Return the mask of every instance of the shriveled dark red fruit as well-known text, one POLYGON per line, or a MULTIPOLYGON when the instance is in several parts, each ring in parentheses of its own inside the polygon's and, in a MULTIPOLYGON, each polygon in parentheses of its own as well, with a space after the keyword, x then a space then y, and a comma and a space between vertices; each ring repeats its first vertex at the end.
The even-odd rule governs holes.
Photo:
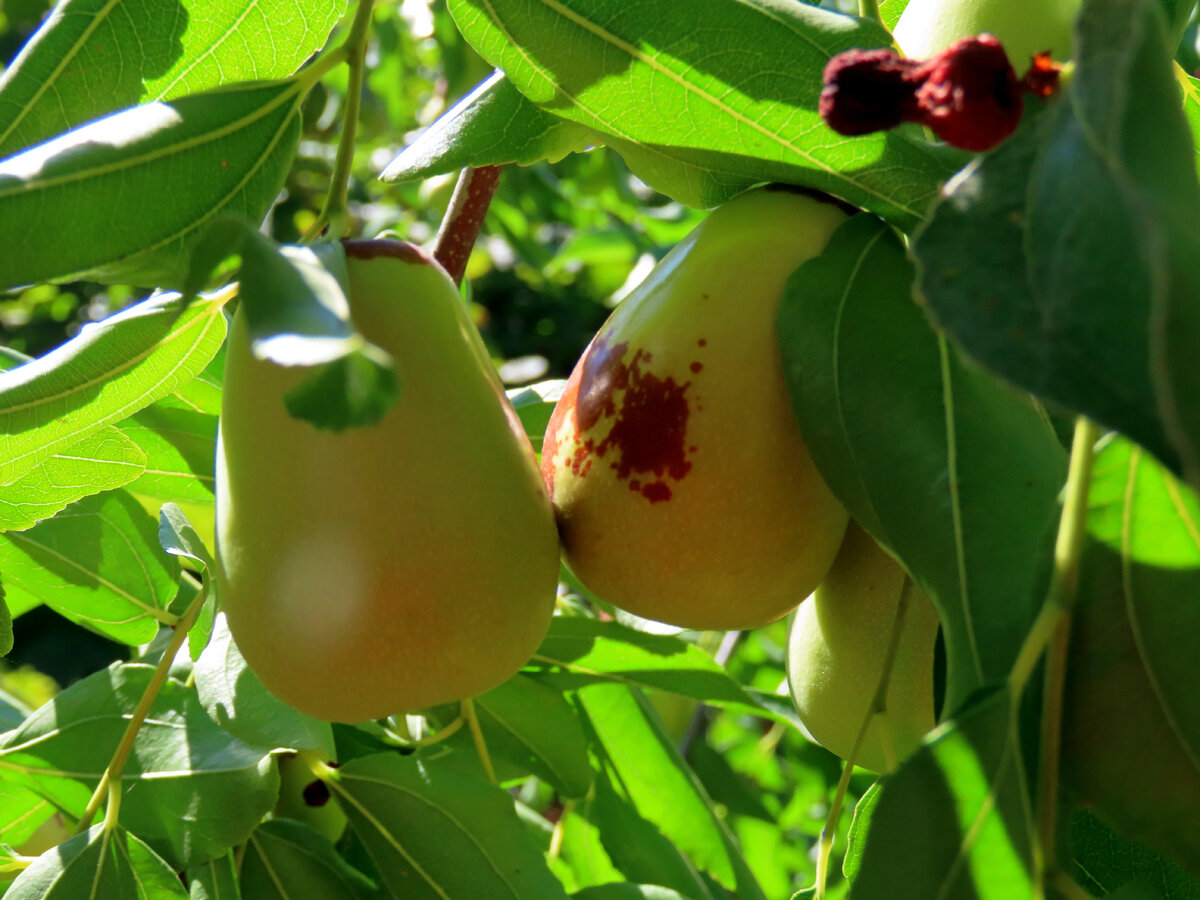
POLYGON ((916 113, 916 90, 921 83, 911 76, 920 66, 920 62, 901 58, 893 50, 852 50, 836 55, 826 66, 823 73, 824 86, 820 95, 819 113, 832 129, 843 135, 861 135, 892 128, 906 121, 911 121, 916 113))
POLYGON ((916 93, 919 121, 929 127, 939 138, 956 147, 975 152, 991 149, 1013 133, 1017 129, 1024 106, 1021 86, 1002 46, 996 38, 986 34, 959 41, 925 63, 916 71, 922 82, 916 93))
POLYGON ((1018 79, 999 40, 986 34, 959 41, 925 62, 903 59, 891 50, 851 50, 835 56, 825 68, 819 111, 826 123, 841 135, 860 135, 888 129, 908 121, 928 126, 939 138, 956 147, 976 152, 990 149, 1015 132, 1023 110, 1023 93, 1029 91, 1045 96, 1055 90, 1057 83, 1054 63, 1035 63, 1026 81, 1018 79))

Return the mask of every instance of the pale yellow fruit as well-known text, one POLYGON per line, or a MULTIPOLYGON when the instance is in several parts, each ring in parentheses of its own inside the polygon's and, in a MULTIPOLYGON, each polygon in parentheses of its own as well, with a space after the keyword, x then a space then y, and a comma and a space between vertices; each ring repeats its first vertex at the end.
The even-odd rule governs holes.
POLYGON ((907 57, 921 59, 936 55, 956 40, 989 32, 1001 41, 1014 68, 1020 76, 1028 69, 1032 55, 1048 51, 1055 59, 1066 60, 1071 56, 1073 43, 1073 24, 1083 0, 910 0, 893 31, 896 42, 907 57))
MULTIPOLYGON (((789 628, 787 660, 788 682, 798 714, 813 738, 836 755, 849 759, 858 732, 872 709, 907 576, 899 564, 856 524, 852 522, 833 567, 814 595, 799 606, 789 628)), ((934 725, 934 656, 939 620, 927 595, 910 586, 902 630, 889 679, 884 716, 874 716, 854 762, 874 771, 888 771, 910 754, 934 725)))
POLYGON ((818 584, 833 561, 848 517, 820 477, 800 435, 788 397, 774 325, 786 280, 801 263, 818 254, 847 215, 838 203, 793 190, 765 189, 742 194, 714 212, 665 258, 604 324, 573 372, 549 424, 543 447, 542 471, 554 503, 568 567, 598 597, 644 617, 698 630, 758 627, 785 615, 818 584))
POLYGON ((248 664, 273 693, 298 709, 326 720, 360 721, 465 698, 498 686, 525 663, 542 639, 554 607, 559 553, 554 521, 533 454, 451 280, 435 262, 411 245, 373 240, 347 243, 350 309, 360 333, 395 357, 402 392, 395 404, 376 425, 332 433, 289 417, 282 399, 307 373, 254 359, 241 312, 234 319, 229 341, 216 470, 218 584, 229 627, 248 664))

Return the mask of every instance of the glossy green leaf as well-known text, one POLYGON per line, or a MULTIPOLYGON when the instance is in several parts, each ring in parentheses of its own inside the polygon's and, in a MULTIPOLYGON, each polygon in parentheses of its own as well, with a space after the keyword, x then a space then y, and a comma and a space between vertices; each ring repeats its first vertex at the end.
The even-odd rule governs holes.
POLYGON ((338 769, 330 786, 388 889, 408 900, 466 900, 516 898, 564 900, 567 896, 517 819, 512 799, 503 791, 476 778, 455 773, 417 759, 381 754, 355 759, 338 769))
POLYGON ((214 624, 211 639, 194 666, 195 685, 200 701, 213 721, 231 734, 253 745, 297 749, 321 749, 332 758, 337 755, 330 724, 303 714, 274 697, 249 668, 233 640, 223 614, 219 614, 214 624))
POLYGON ((214 462, 217 422, 216 415, 152 404, 120 424, 120 431, 140 447, 146 458, 145 471, 128 487, 132 493, 165 501, 183 502, 212 505, 214 501, 214 462))
MULTIPOLYGON (((119 819, 177 868, 215 858, 245 839, 274 804, 279 790, 278 773, 267 750, 238 741, 212 723, 190 689, 169 680, 152 705, 122 776, 123 793, 119 819)), ((153 667, 140 664, 116 664, 70 686, 42 707, 0 745, 0 768, 7 778, 42 795, 73 816, 78 817, 109 762, 134 710, 152 677, 153 667)))
POLYGON ((1142 841, 1196 868, 1200 863, 1200 834, 1192 825, 1200 799, 1200 699, 1194 689, 1195 660, 1200 653, 1200 506, 1194 493, 1179 483, 1143 450, 1125 440, 1110 439, 1098 452, 1089 500, 1088 538, 1080 565, 1079 597, 1072 630, 1063 722, 1063 778, 1077 797, 1132 840, 1142 841))
POLYGON ((0 245, 8 248, 0 260, 0 287, 86 275, 92 280, 176 287, 182 282, 191 247, 199 240, 209 222, 219 215, 241 217, 258 224, 275 200, 294 155, 300 133, 300 106, 312 78, 255 83, 134 107, 87 124, 0 163, 0 245))
POLYGON ((27 530, 0 535, 0 566, 7 591, 16 598, 26 594, 25 604, 45 603, 66 617, 110 638, 133 646, 150 641, 157 632, 160 623, 171 624, 176 618, 166 610, 177 592, 180 569, 176 559, 165 554, 158 543, 156 521, 126 492, 119 490, 89 497, 74 503, 55 516, 27 530))
POLYGON ((189 884, 189 900, 242 900, 243 896, 240 889, 233 852, 231 851, 217 858, 189 868, 186 872, 189 884))
POLYGON ((50 518, 70 504, 85 497, 123 486, 137 479, 146 471, 147 457, 132 440, 114 426, 106 426, 100 430, 87 436, 76 444, 40 462, 12 483, 0 488, 0 531, 17 531, 29 528, 41 520, 50 518))
POLYGON ((526 387, 509 390, 507 396, 536 452, 540 453, 544 436, 552 413, 566 383, 565 379, 554 379, 526 387))
POLYGON ((0 159, 105 114, 146 101, 166 100, 236 81, 287 77, 324 43, 346 6, 341 0, 289 0, 284 4, 268 4, 258 0, 223 0, 217 3, 194 0, 148 0, 133 14, 116 0, 68 0, 58 4, 0 79, 0 159))
POLYGON ((941 325, 978 361, 1020 387, 1128 434, 1174 468, 1190 457, 1197 466, 1194 400, 1200 377, 1191 348, 1200 337, 1200 240, 1191 217, 1200 200, 1195 150, 1183 113, 1158 10, 1153 0, 1095 0, 1087 5, 1078 26, 1077 65, 1064 93, 1035 121, 952 184, 913 244, 921 269, 920 289, 941 325))
POLYGON ((709 656, 697 647, 673 636, 653 635, 612 622, 602 622, 583 618, 557 617, 552 620, 546 637, 529 663, 538 668, 537 679, 559 690, 568 690, 595 683, 608 681, 635 687, 655 688, 681 694, 712 703, 748 708, 759 715, 776 717, 760 705, 709 656))
POLYGON ((12 624, 12 614, 5 591, 4 583, 0 579, 0 656, 5 656, 12 650, 14 643, 14 638, 12 624))
POLYGON ((1047 420, 1030 402, 978 369, 964 365, 950 346, 932 330, 910 294, 913 271, 897 234, 872 216, 856 216, 839 228, 822 255, 800 267, 788 283, 779 318, 779 334, 792 403, 807 445, 824 478, 855 519, 897 556, 934 601, 944 630, 948 660, 947 709, 954 710, 979 686, 1006 677, 1044 593, 1046 535, 1057 519, 1058 495, 1064 481, 1066 455, 1047 420))
POLYGON ((577 808, 580 815, 594 828, 601 843, 604 856, 598 860, 586 860, 591 866, 600 869, 615 866, 617 872, 632 881, 659 884, 700 900, 716 900, 717 894, 687 855, 652 823, 640 815, 629 799, 619 796, 607 777, 597 780, 594 795, 577 808))
POLYGON ((689 900, 688 897, 669 889, 653 885, 639 885, 626 882, 593 886, 571 894, 572 900, 689 900))
POLYGON ((78 443, 81 439, 127 417, 190 381, 208 364, 225 338, 226 324, 221 309, 225 297, 199 300, 183 311, 178 295, 160 294, 91 326, 87 326, 73 339, 42 357, 0 376, 0 485, 9 485, 40 462, 78 443))
POLYGON ((1200 881, 1176 864, 1143 846, 1125 841, 1107 825, 1090 813, 1078 811, 1069 818, 1069 841, 1073 873, 1080 884, 1094 894, 1104 896, 1136 879, 1144 882, 1155 890, 1154 896, 1180 900, 1200 900, 1200 881))
MULTIPOLYGON (((561 694, 529 676, 518 674, 496 688, 474 698, 475 707, 489 753, 498 771, 511 767, 515 777, 535 775, 554 787, 562 797, 581 798, 591 785, 594 774, 588 755, 587 740, 575 710, 561 694)), ((465 769, 483 776, 468 728, 464 728, 454 738, 452 746, 465 769)))
POLYGON ((763 0, 694 0, 684 5, 633 5, 604 0, 560 0, 532 5, 516 0, 450 0, 448 5, 466 39, 492 64, 502 69, 524 95, 544 109, 600 134, 644 182, 688 205, 713 206, 755 183, 774 179, 822 189, 904 225, 915 224, 943 181, 965 160, 964 155, 935 148, 909 129, 855 138, 842 138, 825 127, 817 112, 821 70, 833 55, 848 48, 888 46, 891 37, 877 24, 799 3, 780 4, 763 0))
POLYGON ((249 837, 241 869, 241 890, 243 895, 254 900, 361 900, 375 896, 374 887, 367 878, 348 864, 336 851, 328 839, 307 826, 289 819, 276 819, 262 824, 249 837))
POLYGON ((55 851, 44 854, 18 877, 5 895, 6 900, 143 900, 187 900, 187 894, 178 877, 168 864, 137 836, 119 827, 109 831, 102 825, 96 825, 63 844, 55 851))
POLYGON ((724 821, 718 816, 699 780, 677 753, 669 736, 662 732, 644 707, 650 702, 633 694, 622 684, 598 684, 579 689, 578 698, 602 751, 602 763, 640 816, 655 827, 698 867, 745 900, 763 896, 724 821))
POLYGON ((960 718, 947 723, 934 738, 884 781, 869 825, 858 873, 850 891, 850 900, 887 898, 923 900, 933 897, 1003 900, 1032 896, 1031 868, 1033 823, 1026 793, 1028 788, 1014 723, 1013 701, 1005 689, 981 700, 960 718))
POLYGON ((881 794, 882 786, 881 782, 875 782, 859 800, 855 807, 847 842, 847 846, 843 859, 843 874, 850 882, 855 878, 860 866, 871 821, 881 794))
POLYGON ((182 384, 173 392, 158 400, 156 405, 161 408, 182 409, 213 416, 218 416, 220 411, 225 357, 225 344, 221 343, 220 348, 201 372, 190 380, 182 384))
POLYGON ((4 780, 0 780, 0 842, 8 844, 14 848, 22 846, 37 830, 40 826, 56 813, 55 806, 30 790, 4 780))
POLYGON ((379 178, 385 182, 417 180, 470 167, 512 164, 529 165, 540 161, 557 162, 569 153, 582 151, 601 139, 583 127, 551 114, 524 97, 502 71, 497 71, 428 127, 383 170, 379 178))

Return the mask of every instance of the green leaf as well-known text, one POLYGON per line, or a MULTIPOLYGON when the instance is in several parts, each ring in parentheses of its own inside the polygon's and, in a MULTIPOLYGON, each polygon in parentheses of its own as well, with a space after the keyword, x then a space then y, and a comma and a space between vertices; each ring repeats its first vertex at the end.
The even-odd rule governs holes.
POLYGON ((1114 824, 1125 837, 1160 849, 1195 868, 1200 862, 1200 833, 1191 825, 1200 802, 1200 699, 1194 689, 1195 661, 1200 652, 1200 506, 1194 493, 1180 484, 1143 450, 1127 441, 1113 439, 1102 447, 1096 460, 1089 500, 1088 537, 1080 563, 1079 598, 1073 621, 1064 705, 1062 777, 1077 799, 1114 824))
POLYGON ((178 506, 173 503, 167 503, 161 507, 158 533, 160 544, 169 555, 190 559, 204 569, 215 569, 215 564, 209 551, 178 506))
POLYGON ((1191 218, 1200 201, 1195 150, 1184 117, 1158 10, 1152 0, 1097 0, 1086 5, 1078 25, 1076 68, 1062 95, 1038 118, 952 185, 913 244, 921 269, 920 289, 938 320, 975 359, 1018 386, 1125 433, 1177 469, 1182 456, 1200 477, 1200 456, 1192 448, 1199 432, 1191 404, 1200 382, 1191 348, 1200 337, 1200 241, 1191 218))
POLYGON ((244 896, 258 900, 365 900, 376 895, 374 887, 367 878, 348 864, 335 850, 329 840, 306 825, 287 819, 276 819, 262 824, 250 835, 241 869, 241 889, 244 896))
POLYGON ((146 458, 145 471, 127 488, 138 495, 166 501, 212 505, 214 501, 214 461, 217 426, 217 416, 203 412, 153 404, 121 423, 120 430, 142 450, 146 458))
POLYGON ((586 888, 571 894, 572 900, 690 900, 684 895, 669 889, 653 885, 641 885, 629 883, 613 883, 586 888))
POLYGON ((1044 593, 1046 534, 1057 516, 1059 492, 1065 477, 1066 454, 1045 417, 1027 400, 979 370, 965 366, 945 340, 934 333, 910 294, 912 267, 895 232, 871 216, 856 216, 840 227, 821 256, 801 266, 788 282, 779 317, 779 334, 792 403, 806 443, 824 479, 859 523, 898 558, 935 602, 946 639, 948 662, 947 709, 954 711, 978 686, 1006 678, 1044 593))
MULTIPOLYGON (((212 723, 190 689, 170 679, 162 688, 136 738, 122 778, 121 823, 135 832, 173 865, 180 868, 215 858, 245 839, 274 804, 279 790, 278 772, 267 750, 238 741, 212 723)), ((140 664, 115 664, 70 686, 38 710, 0 745, 0 768, 8 779, 40 794, 76 818, 80 815, 126 729, 129 718, 151 680, 154 668, 140 664)))
POLYGON ((514 898, 565 899, 566 894, 527 835, 514 810, 512 799, 503 791, 476 778, 448 771, 428 762, 384 753, 356 759, 337 769, 330 786, 388 889, 408 900, 466 900, 514 898))
POLYGON ((186 872, 189 884, 189 900, 242 900, 242 894, 240 889, 234 855, 232 851, 217 858, 189 868, 186 872))
POLYGON ((1152 896, 1169 898, 1173 900, 1200 900, 1200 880, 1169 860, 1143 846, 1125 841, 1103 822, 1088 812, 1080 811, 1070 816, 1069 831, 1073 873, 1081 885, 1098 896, 1104 896, 1134 880, 1141 880, 1154 889, 1152 896))
POLYGON ((847 846, 843 860, 843 874, 848 881, 853 881, 861 865, 867 833, 881 794, 882 786, 881 782, 875 782, 861 797, 855 807, 847 842, 847 846))
POLYGON ((276 198, 293 159, 300 132, 300 107, 312 76, 292 80, 248 84, 135 107, 90 123, 0 163, 0 245, 8 248, 0 260, 0 287, 87 275, 92 280, 172 287, 182 282, 190 250, 216 215, 235 216, 259 223, 276 198))
POLYGON ((84 498, 28 530, 0 535, 0 565, 7 589, 15 598, 25 595, 36 603, 45 603, 69 619, 114 640, 133 646, 153 639, 160 623, 172 625, 176 618, 166 610, 177 592, 180 572, 178 562, 160 549, 155 520, 126 492, 119 490, 84 498))
POLYGON ((6 599, 4 584, 0 581, 0 656, 6 656, 12 650, 14 643, 14 637, 12 625, 12 615, 6 599))
POLYGON ((50 518, 70 504, 87 496, 124 486, 140 477, 146 469, 146 456, 133 441, 114 426, 107 426, 87 436, 76 444, 40 462, 20 476, 15 482, 0 488, 0 531, 17 531, 29 528, 41 520, 50 518))
POLYGON ((850 889, 850 900, 884 898, 927 900, 931 897, 1007 900, 1032 896, 1031 864, 1033 823, 1029 819, 1026 779, 1015 729, 1013 700, 1005 689, 982 699, 960 718, 944 725, 933 740, 911 757, 894 775, 885 778, 868 829, 857 877, 850 889))
POLYGON ((56 814, 55 806, 31 791, 9 782, 0 780, 0 841, 14 847, 20 847, 52 816, 56 814))
POLYGON ((119 108, 195 93, 230 82, 287 77, 323 45, 346 6, 339 0, 292 0, 286 9, 265 5, 259 0, 232 0, 218 4, 189 0, 147 0, 134 16, 115 0, 71 0, 58 4, 0 79, 0 159, 119 108))
MULTIPOLYGON (((552 786, 563 798, 579 798, 586 794, 594 777, 587 751, 587 740, 577 714, 561 693, 528 676, 518 674, 496 688, 473 698, 489 754, 498 773, 510 767, 516 777, 535 775, 552 786)), ((484 776, 469 730, 464 728, 450 742, 456 753, 445 761, 479 776, 484 776)), ((507 771, 501 777, 507 780, 507 771)))
POLYGON ((383 170, 379 178, 385 182, 413 181, 470 167, 512 164, 529 165, 540 161, 557 162, 570 153, 581 152, 600 138, 585 128, 547 112, 523 96, 503 72, 498 70, 428 127, 383 170))
POLYGON ((42 357, 0 376, 0 485, 9 485, 40 462, 78 443, 81 439, 127 417, 188 382, 208 364, 224 339, 226 326, 221 308, 227 297, 207 298, 183 310, 179 295, 160 294, 93 325, 85 326, 76 337, 42 357))
POLYGON ((252 745, 276 748, 321 749, 333 759, 337 755, 330 723, 307 716, 274 697, 248 667, 233 639, 223 613, 217 616, 210 641, 194 665, 195 684, 200 701, 213 721, 231 734, 252 745))
POLYGON ((602 760, 614 785, 618 785, 639 816, 652 824, 700 869, 710 874, 716 881, 745 899, 763 896, 723 820, 716 813, 699 780, 677 753, 671 740, 646 711, 649 702, 621 685, 599 684, 580 689, 577 694, 602 750, 602 760))
POLYGON ((394 403, 399 388, 393 362, 389 353, 368 342, 355 330, 346 293, 348 282, 344 251, 338 241, 306 246, 278 246, 241 221, 223 221, 209 231, 193 261, 188 288, 199 285, 213 261, 232 252, 241 256, 239 295, 254 356, 284 366, 309 366, 315 369, 283 398, 287 409, 295 417, 327 430, 338 431, 377 423, 394 403))
POLYGON ((564 379, 556 379, 525 387, 507 391, 507 396, 536 452, 540 453, 543 439, 552 413, 566 383, 564 379))
POLYGON ((102 825, 97 825, 60 845, 56 851, 44 854, 20 875, 4 895, 7 900, 78 900, 98 898, 113 900, 187 900, 187 894, 178 877, 168 864, 137 836, 119 827, 109 831, 102 825))
POLYGON ((610 0, 558 0, 534 5, 517 0, 450 0, 448 6, 465 37, 491 64, 503 69, 516 88, 541 108, 599 134, 645 183, 691 206, 713 206, 756 183, 772 180, 805 185, 829 192, 905 226, 916 223, 944 180, 965 161, 966 155, 933 147, 913 128, 849 139, 828 130, 817 113, 821 71, 832 56, 851 47, 887 47, 891 36, 877 24, 800 3, 781 4, 762 0, 698 0, 680 5, 613 4, 610 0))
POLYGON ((615 622, 601 622, 587 618, 555 617, 551 621, 547 634, 528 665, 537 669, 536 678, 559 692, 597 683, 613 682, 632 687, 658 689, 687 696, 717 706, 773 719, 793 727, 794 719, 769 707, 747 691, 704 651, 674 636, 657 635, 635 630, 615 622))

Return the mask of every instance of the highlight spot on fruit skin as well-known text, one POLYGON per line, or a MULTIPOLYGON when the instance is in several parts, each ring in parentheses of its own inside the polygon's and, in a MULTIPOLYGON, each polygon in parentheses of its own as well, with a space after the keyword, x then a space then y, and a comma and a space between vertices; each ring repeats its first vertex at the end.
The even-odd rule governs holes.
MULTIPOLYGON (((565 463, 574 475, 584 477, 590 470, 593 457, 605 459, 618 478, 653 504, 666 501, 673 495, 667 480, 682 481, 693 467, 688 457, 697 449, 686 439, 691 410, 687 393, 693 381, 679 383, 670 375, 657 375, 648 370, 654 355, 638 348, 626 363, 630 351, 626 342, 610 346, 600 340, 587 351, 572 412, 581 441, 565 463), (597 441, 601 425, 611 421, 607 433, 597 441), (619 410, 614 398, 621 391, 619 410)), ((696 374, 704 367, 696 361, 689 368, 696 374)), ((546 452, 557 453, 556 442, 546 452)))

